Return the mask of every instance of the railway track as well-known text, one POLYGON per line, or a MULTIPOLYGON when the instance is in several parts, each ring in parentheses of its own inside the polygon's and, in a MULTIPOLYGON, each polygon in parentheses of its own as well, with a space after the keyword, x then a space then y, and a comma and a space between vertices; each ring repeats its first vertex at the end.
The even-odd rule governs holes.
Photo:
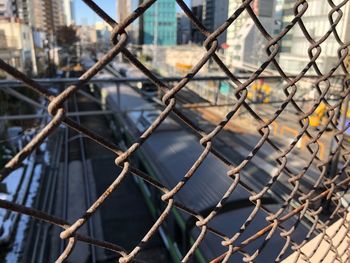
MULTIPOLYGON (((91 187, 88 180, 88 169, 87 171, 88 164, 87 164, 85 140, 80 134, 77 134, 69 129, 68 134, 65 139, 65 162, 64 160, 65 168, 65 177, 64 190, 65 188, 64 196, 65 196, 63 205, 64 209, 63 213, 67 216, 68 213, 67 208, 69 207, 70 203, 76 200, 70 200, 68 192, 69 190, 69 180, 70 172, 68 166, 69 162, 76 160, 79 160, 81 163, 82 171, 82 175, 84 191, 84 196, 85 210, 91 205, 93 201, 93 197, 91 195, 91 187)), ((76 93, 68 103, 68 110, 71 112, 79 112, 79 105, 77 99, 76 93)), ((87 227, 88 235, 93 238, 95 237, 94 228, 94 219, 90 218, 87 222, 87 227)), ((90 254, 90 262, 94 263, 97 262, 95 246, 89 246, 90 254)), ((76 118, 77 123, 81 123, 79 114, 76 118)), ((61 247, 65 247, 64 241, 62 239, 61 247)))
MULTIPOLYGON (((76 218, 91 205, 95 197, 91 188, 88 169, 85 139, 75 132, 67 128, 57 130, 49 141, 51 154, 50 158, 49 165, 43 174, 34 207, 47 213, 61 217, 69 222, 73 222, 76 218), (76 214, 72 215, 72 204, 77 203, 73 208, 76 214), (76 190, 75 198, 73 197, 76 190), (76 189, 79 184, 79 189, 76 189)), ((60 240, 58 236, 60 229, 56 228, 38 221, 33 221, 29 230, 29 238, 23 255, 23 262, 41 263, 42 262, 51 262, 57 258, 65 248, 67 244, 66 240, 60 240)), ((96 250, 94 246, 77 244, 82 247, 79 251, 82 255, 79 261, 76 261, 77 257, 72 257, 68 262, 89 262, 93 263, 98 262, 96 250)), ((96 236, 94 222, 94 218, 90 218, 86 224, 86 228, 82 227, 81 232, 93 238, 96 236)), ((66 103, 66 110, 72 112, 79 112, 79 107, 78 94, 66 103)), ((80 116, 75 116, 77 122, 80 123, 80 116)))
MULTIPOLYGON (((54 205, 55 191, 59 178, 59 167, 61 151, 61 147, 57 147, 57 151, 54 151, 51 161, 51 165, 48 167, 47 171, 42 174, 42 178, 40 184, 39 193, 34 206, 42 211, 52 214, 54 210, 54 205)), ((50 231, 50 226, 47 224, 43 224, 40 222, 36 221, 32 226, 30 230, 31 242, 28 242, 28 246, 24 257, 22 262, 28 262, 35 263, 46 262, 47 256, 48 246, 48 242, 50 231)), ((62 132, 59 132, 53 140, 53 144, 60 145, 62 144, 63 140, 62 132)))
MULTIPOLYGON (((18 262, 21 258, 21 253, 27 239, 26 230, 30 223, 27 217, 22 217, 20 214, 9 211, 4 212, 6 213, 2 213, 3 219, 1 223, 1 236, 0 240, 1 246, 1 262, 18 262)), ((35 188, 34 181, 39 180, 40 174, 40 166, 37 161, 38 157, 35 151, 34 153, 30 155, 26 161, 27 163, 24 167, 20 167, 14 172, 12 180, 20 174, 20 178, 14 193, 10 193, 12 196, 11 200, 21 205, 31 206, 34 199, 33 188, 35 188)))
MULTIPOLYGON (((14 171, 11 176, 5 179, 3 183, 8 186, 8 196, 5 200, 10 200, 15 203, 29 207, 39 208, 44 211, 52 211, 52 200, 53 196, 51 191, 55 184, 57 179, 57 157, 59 160, 59 153, 48 156, 48 144, 47 139, 43 144, 24 160, 23 165, 14 171), (47 170, 50 170, 50 176, 44 176, 47 170), (38 193, 41 193, 43 197, 39 201, 38 193)), ((37 221, 10 211, 6 211, 1 223, 2 233, 0 239, 0 243, 2 246, 1 260, 4 262, 40 262, 36 260, 44 257, 45 248, 38 245, 47 239, 48 225, 42 224, 37 221)), ((43 128, 47 120, 43 118, 35 130, 39 130, 43 128)), ((55 143, 60 143, 60 136, 54 136, 55 143)), ((22 144, 26 144, 22 138, 17 138, 22 144)), ((42 115, 42 112, 37 113, 42 115)))

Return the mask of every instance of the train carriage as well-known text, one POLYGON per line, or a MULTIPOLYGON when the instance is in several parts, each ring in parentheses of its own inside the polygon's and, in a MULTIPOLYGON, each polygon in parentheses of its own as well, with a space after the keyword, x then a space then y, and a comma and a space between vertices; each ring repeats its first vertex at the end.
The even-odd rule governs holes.
MULTIPOLYGON (((141 147, 139 157, 145 165, 147 172, 155 177, 170 189, 180 182, 203 150, 197 138, 173 117, 168 117, 141 147)), ((208 215, 215 207, 233 182, 233 180, 226 175, 229 168, 210 153, 189 181, 185 185, 175 196, 175 200, 188 206, 195 211, 204 216, 208 215)), ((119 100, 114 88, 108 88, 108 104, 114 110, 124 112, 116 116, 128 125, 125 130, 126 138, 131 145, 149 126, 160 113, 158 107, 146 100, 138 93, 126 85, 120 85, 119 93, 119 100)), ((254 203, 249 201, 250 194, 242 185, 238 185, 228 199, 226 204, 217 216, 208 224, 218 230, 224 235, 230 237, 237 233, 255 207, 254 203)), ((167 238, 166 242, 173 255, 178 256, 177 260, 181 259, 198 236, 200 230, 196 225, 196 219, 176 208, 166 222, 166 227, 167 238)), ((207 262, 225 252, 228 248, 221 245, 222 238, 208 231, 194 258, 194 262, 207 262)), ((281 237, 282 230, 278 228, 258 257, 256 262, 267 262, 272 258, 276 258, 287 241, 281 237)), ((253 221, 242 234, 235 243, 236 245, 271 223, 265 219, 269 213, 259 210, 253 221)), ((157 217, 166 204, 160 200, 160 192, 148 186, 141 180, 137 180, 154 210, 159 212, 155 215, 157 217)), ((273 213, 281 207, 281 200, 277 200, 268 194, 262 200, 265 207, 273 213)), ((306 237, 309 227, 303 223, 298 224, 292 236, 295 242, 300 242, 306 237)), ((253 242, 242 251, 252 255, 264 242, 265 235, 253 242)), ((298 221, 293 217, 282 224, 287 231, 298 221)), ((229 262, 240 262, 242 258, 242 252, 233 254, 229 262)), ((291 254, 291 250, 285 254, 291 254)))

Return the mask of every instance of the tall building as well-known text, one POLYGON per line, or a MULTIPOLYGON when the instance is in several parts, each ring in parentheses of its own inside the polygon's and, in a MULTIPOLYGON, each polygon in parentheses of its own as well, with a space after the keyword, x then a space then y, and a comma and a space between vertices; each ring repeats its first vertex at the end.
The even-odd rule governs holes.
MULTIPOLYGON (((210 31, 213 31, 214 27, 214 23, 215 13, 214 15, 215 7, 215 0, 204 0, 203 3, 203 12, 202 17, 204 26, 210 31)), ((218 0, 218 2, 221 2, 221 0, 218 0)))
POLYGON ((181 45, 182 44, 188 44, 190 40, 191 32, 191 28, 190 21, 187 16, 183 13, 177 13, 177 44, 181 45))
POLYGON ((64 0, 63 3, 63 9, 64 21, 65 25, 69 26, 73 24, 74 22, 74 16, 73 18, 74 9, 73 0, 64 0))
MULTIPOLYGON (((212 32, 225 22, 228 16, 228 0, 193 0, 192 3, 192 11, 201 23, 202 22, 207 29, 212 32)), ((203 42, 204 38, 201 33, 192 26, 192 41, 199 44, 203 42)), ((226 30, 218 38, 219 45, 226 42, 226 30)))
POLYGON ((130 0, 117 0, 117 21, 122 21, 131 13, 132 9, 132 1, 130 0))
MULTIPOLYGON (((20 20, 23 23, 28 25, 35 31, 41 31, 45 32, 49 35, 53 35, 59 26, 66 24, 64 4, 62 0, 0 0, 7 5, 6 9, 7 11, 5 16, 20 20)), ((2 6, 0 1, 0 14, 1 12, 1 6, 2 6)))
POLYGON ((67 24, 67 17, 65 17, 64 5, 62 0, 0 0, 0 38, 1 43, 0 52, 0 57, 17 68, 29 74, 31 73, 35 74, 39 72, 44 72, 47 66, 46 55, 43 51, 44 44, 47 40, 52 48, 54 46, 55 32, 59 26, 67 24))
POLYGON ((28 12, 28 19, 27 23, 36 31, 45 31, 46 20, 45 17, 45 5, 44 5, 42 0, 31 0, 31 5, 27 12, 28 12))
POLYGON ((52 35, 54 35, 54 33, 57 29, 60 26, 65 25, 64 11, 63 4, 62 0, 44 0, 44 19, 45 23, 44 30, 47 34, 52 35))
MULTIPOLYGON (((233 66, 242 67, 245 65, 259 66, 265 59, 266 55, 263 48, 267 43, 265 39, 257 28, 252 20, 246 12, 243 12, 230 26, 227 30, 227 43, 228 47, 225 53, 226 59, 226 63, 233 66)), ((275 20, 274 16, 275 12, 275 0, 255 0, 252 5, 253 10, 264 27, 272 34, 275 28, 275 20)), ((229 0, 228 14, 229 18, 239 7, 243 2, 240 0, 229 0)))
MULTIPOLYGON (((191 4, 191 8, 192 12, 201 23, 203 23, 203 0, 192 0, 191 4)), ((201 44, 204 40, 205 38, 201 32, 197 30, 195 26, 191 23, 191 39, 193 43, 201 44)))
POLYGON ((22 23, 26 24, 35 29, 44 27, 44 9, 43 0, 4 0, 2 1, 7 2, 7 11, 4 17, 10 17, 16 20, 20 20, 22 23))
POLYGON ((24 72, 28 74, 35 72, 36 63, 34 53, 32 52, 33 48, 32 30, 29 26, 18 19, 8 18, 2 17, 0 20, 0 58, 9 64, 24 72))
MULTIPOLYGON (((203 22, 205 26, 208 30, 212 32, 214 31, 226 21, 228 17, 228 0, 206 0, 204 1, 203 10, 203 22)), ((226 32, 225 30, 218 38, 219 45, 226 42, 226 32)))
MULTIPOLYGON (((310 60, 307 52, 310 45, 299 27, 293 27, 291 31, 282 39, 282 46, 279 61, 282 68, 287 72, 291 74, 299 73, 307 64, 310 60)), ((315 39, 320 39, 330 28, 328 17, 331 7, 327 1, 322 1, 308 0, 308 8, 306 12, 303 16, 303 21, 310 35, 315 39)), ((332 33, 325 42, 321 46, 322 52, 317 60, 317 63, 323 73, 330 70, 338 61, 337 50, 340 47, 332 33)), ((336 28, 342 41, 346 43, 350 40, 350 5, 347 4, 342 7, 343 16, 336 28)), ((294 18, 294 0, 285 0, 283 6, 283 26, 285 26, 294 18)), ((309 74, 313 73, 312 68, 309 74)))
POLYGON ((158 0, 144 13, 143 18, 143 44, 168 45, 176 45, 177 37, 177 27, 176 10, 176 6, 175 1, 171 0, 158 0))
MULTIPOLYGON (((220 1, 215 1, 214 12, 214 24, 213 31, 217 29, 219 27, 227 20, 228 16, 228 4, 229 0, 218 0, 220 1)), ((226 43, 227 39, 227 31, 224 31, 218 38, 219 45, 226 43)))
MULTIPOLYGON (((142 1, 143 0, 117 0, 117 6, 116 4, 117 12, 117 20, 118 22, 122 21, 135 10, 142 1)), ((138 44, 144 40, 141 40, 142 28, 140 25, 142 24, 142 16, 138 19, 137 19, 126 28, 127 33, 128 31, 129 38, 129 42, 133 43, 134 44, 138 44)))

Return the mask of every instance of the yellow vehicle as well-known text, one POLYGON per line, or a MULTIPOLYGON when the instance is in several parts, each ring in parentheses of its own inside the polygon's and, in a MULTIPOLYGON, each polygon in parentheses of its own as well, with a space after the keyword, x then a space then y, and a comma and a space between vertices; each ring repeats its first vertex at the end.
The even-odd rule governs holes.
POLYGON ((322 120, 326 112, 326 105, 322 102, 316 109, 309 118, 310 122, 310 126, 312 127, 316 127, 322 124, 322 120))
POLYGON ((268 103, 270 102, 271 88, 267 83, 265 83, 263 79, 261 79, 257 81, 252 85, 250 90, 248 91, 247 98, 252 101, 257 102, 268 103))

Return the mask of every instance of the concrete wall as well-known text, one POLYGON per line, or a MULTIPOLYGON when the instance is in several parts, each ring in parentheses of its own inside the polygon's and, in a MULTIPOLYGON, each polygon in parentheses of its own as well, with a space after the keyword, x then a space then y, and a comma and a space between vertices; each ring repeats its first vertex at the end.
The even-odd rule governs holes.
POLYGON ((194 46, 184 46, 181 48, 182 47, 176 48, 169 48, 164 50, 164 56, 166 64, 176 67, 176 64, 183 64, 190 65, 194 66, 198 61, 200 58, 204 56, 205 52, 206 51, 202 48, 194 46))

